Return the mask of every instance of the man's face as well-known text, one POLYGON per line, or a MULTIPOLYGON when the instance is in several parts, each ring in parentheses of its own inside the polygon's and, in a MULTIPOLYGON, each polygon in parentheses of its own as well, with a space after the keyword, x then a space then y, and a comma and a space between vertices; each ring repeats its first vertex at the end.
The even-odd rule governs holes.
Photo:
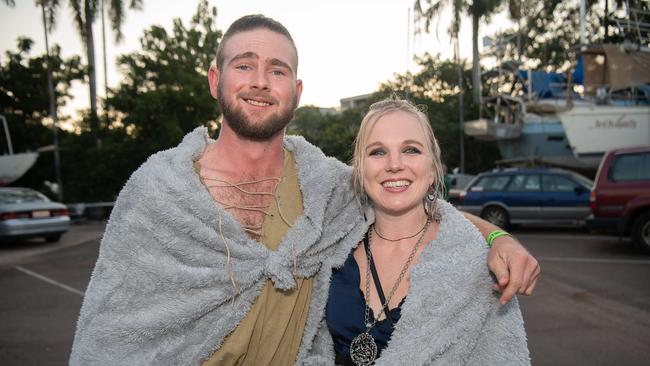
POLYGON ((209 77, 212 94, 219 101, 225 122, 240 136, 255 141, 267 140, 282 132, 284 128, 292 119, 302 91, 302 82, 296 78, 297 56, 290 41, 284 36, 260 27, 260 29, 238 33, 228 40, 224 50, 224 60, 221 71, 212 69, 209 77))

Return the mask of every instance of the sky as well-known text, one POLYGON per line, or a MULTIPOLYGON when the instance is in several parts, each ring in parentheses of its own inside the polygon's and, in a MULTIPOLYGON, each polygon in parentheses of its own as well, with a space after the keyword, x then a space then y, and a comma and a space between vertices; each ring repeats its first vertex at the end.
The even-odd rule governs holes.
MULTIPOLYGON (((418 70, 412 57, 427 52, 449 58, 453 55, 450 38, 447 34, 449 13, 443 15, 438 25, 434 23, 429 34, 413 36, 412 16, 413 0, 234 0, 224 1, 210 0, 209 5, 217 7, 216 27, 224 32, 235 19, 247 14, 260 13, 280 21, 291 32, 299 52, 300 62, 298 76, 305 83, 300 105, 315 105, 321 107, 339 107, 339 99, 374 92, 381 83, 392 79, 394 74, 418 70)), ((108 83, 110 87, 116 86, 121 78, 114 61, 117 56, 140 49, 139 40, 144 30, 153 25, 160 25, 170 30, 173 18, 180 18, 186 25, 196 11, 199 0, 172 1, 168 0, 145 0, 143 11, 128 10, 122 29, 125 37, 121 43, 115 45, 113 33, 107 34, 108 83)), ((40 8, 35 7, 33 0, 16 0, 14 9, 0 3, 0 57, 4 59, 6 50, 15 50, 17 36, 27 36, 35 40, 31 55, 41 55, 45 50, 40 8)), ((63 0, 59 8, 56 30, 48 37, 50 45, 55 43, 61 46, 63 56, 80 55, 85 63, 85 53, 75 27, 68 2, 63 0)), ((95 21, 95 35, 98 93, 102 98, 104 91, 101 39, 101 20, 95 21)), ((74 99, 65 109, 72 110, 89 107, 87 85, 79 83, 73 86, 74 99)), ((469 19, 464 19, 461 29, 461 56, 471 60, 471 32, 469 19)), ((484 35, 510 26, 505 16, 495 16, 489 26, 482 26, 484 35)))

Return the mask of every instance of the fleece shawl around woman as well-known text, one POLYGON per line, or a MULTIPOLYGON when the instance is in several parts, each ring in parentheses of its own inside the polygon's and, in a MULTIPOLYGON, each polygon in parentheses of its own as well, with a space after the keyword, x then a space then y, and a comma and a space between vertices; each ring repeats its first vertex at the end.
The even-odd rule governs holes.
POLYGON ((349 189, 349 167, 325 155, 300 137, 286 137, 283 147, 294 154, 303 198, 303 213, 284 237, 277 251, 271 251, 258 242, 249 238, 235 219, 215 203, 195 172, 193 165, 210 142, 205 128, 198 128, 186 136, 178 147, 152 155, 130 178, 117 199, 100 246, 99 256, 83 301, 70 361, 70 365, 198 365, 216 349, 247 313, 268 278, 277 289, 288 290, 295 286, 295 277, 314 277, 311 303, 297 363, 302 363, 313 351, 313 342, 324 312, 332 266, 340 266, 358 237, 368 228, 349 189))
MULTIPOLYGON (((406 365, 410 366, 429 365, 529 365, 530 361, 523 321, 516 297, 503 307, 498 301, 499 295, 491 289, 492 280, 487 265, 487 247, 484 239, 473 225, 459 212, 448 203, 438 199, 441 216, 440 226, 435 238, 423 250, 416 264, 409 273, 409 292, 401 308, 401 318, 397 323, 387 346, 375 362, 376 366, 406 365)), ((320 346, 313 351, 322 353, 308 358, 308 364, 330 365, 333 357, 333 345, 324 320, 315 343, 320 346)))

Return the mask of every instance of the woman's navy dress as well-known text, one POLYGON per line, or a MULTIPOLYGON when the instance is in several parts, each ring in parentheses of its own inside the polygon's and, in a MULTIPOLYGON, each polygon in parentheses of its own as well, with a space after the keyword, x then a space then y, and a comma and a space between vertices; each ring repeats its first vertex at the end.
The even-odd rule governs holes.
MULTIPOLYGON (((341 365, 354 365, 350 357, 349 347, 354 338, 367 330, 364 324, 365 300, 360 289, 360 277, 359 268, 351 252, 341 269, 334 270, 331 280, 326 310, 326 320, 328 328, 333 340, 336 354, 336 364, 341 365)), ((376 323, 370 332, 378 347, 378 355, 387 345, 394 327, 401 315, 401 302, 398 307, 391 309, 389 316, 391 320, 385 319, 376 323)), ((370 308, 370 318, 373 319, 373 312, 370 308)))

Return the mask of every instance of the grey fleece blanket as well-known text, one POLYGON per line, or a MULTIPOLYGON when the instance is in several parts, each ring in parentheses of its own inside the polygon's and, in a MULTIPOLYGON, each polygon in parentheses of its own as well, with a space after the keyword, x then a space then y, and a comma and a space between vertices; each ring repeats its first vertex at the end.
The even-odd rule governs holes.
POLYGON ((350 168, 325 155, 300 137, 286 137, 284 147, 294 153, 303 200, 304 211, 283 239, 277 251, 270 251, 261 244, 248 238, 238 222, 230 215, 215 205, 193 169, 193 164, 210 141, 205 128, 199 128, 186 136, 178 147, 152 155, 131 177, 118 197, 101 244, 99 256, 82 305, 70 361, 72 365, 197 365, 214 351, 245 315, 268 278, 281 290, 295 287, 291 246, 295 244, 296 276, 315 278, 307 324, 300 349, 298 364, 313 352, 313 342, 324 312, 331 267, 343 263, 351 247, 367 228, 348 188, 350 168), (232 303, 234 292, 226 264, 226 248, 217 227, 218 210, 222 215, 223 229, 231 254, 234 279, 241 292, 232 303))
MULTIPOLYGON (((401 317, 386 348, 376 362, 375 366, 414 365, 529 365, 530 361, 522 318, 516 298, 504 307, 498 304, 498 294, 491 290, 492 280, 486 264, 487 252, 485 241, 478 231, 461 213, 444 201, 438 201, 442 216, 440 227, 436 237, 423 251, 418 262, 409 275, 410 291, 401 309, 401 317)), ((311 356, 307 360, 307 364, 329 365, 333 356, 332 342, 323 319, 311 356)))

